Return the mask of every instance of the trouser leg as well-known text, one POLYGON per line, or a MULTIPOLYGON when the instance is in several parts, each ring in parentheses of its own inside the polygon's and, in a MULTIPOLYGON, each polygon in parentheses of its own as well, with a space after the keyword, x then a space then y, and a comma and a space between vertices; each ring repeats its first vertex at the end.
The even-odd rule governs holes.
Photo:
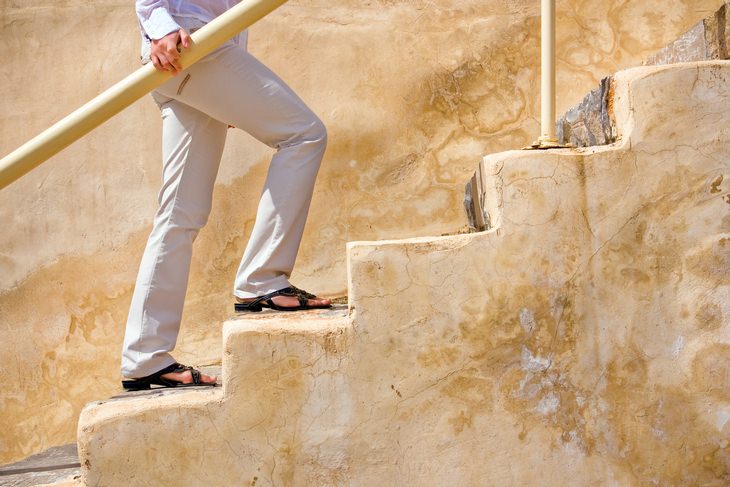
POLYGON ((127 322, 122 357, 122 375, 131 378, 142 377, 153 373, 175 362, 169 353, 174 348, 179 330, 191 259, 193 241, 206 222, 211 208, 212 194, 226 135, 227 125, 179 101, 156 94, 155 98, 160 106, 163 122, 163 184, 159 196, 159 206, 140 266, 127 322))
POLYGON ((243 49, 233 46, 227 46, 188 69, 182 80, 166 84, 161 91, 221 121, 241 129, 277 150, 272 160, 257 211, 256 222, 236 276, 234 294, 240 297, 253 297, 287 287, 302 237, 316 176, 326 147, 326 131, 321 121, 291 89, 270 70, 243 49))
POLYGON ((317 127, 292 141, 289 145, 281 146, 272 159, 258 208, 255 223, 236 275, 234 295, 243 298, 260 296, 289 286, 288 280, 294 266, 305 226, 317 173, 326 146, 325 129, 317 127))

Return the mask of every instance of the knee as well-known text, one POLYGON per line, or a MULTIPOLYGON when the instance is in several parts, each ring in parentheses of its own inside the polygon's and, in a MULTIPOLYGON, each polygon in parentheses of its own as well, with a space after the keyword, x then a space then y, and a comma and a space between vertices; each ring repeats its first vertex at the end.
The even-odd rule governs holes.
POLYGON ((308 135, 311 141, 319 145, 324 149, 327 144, 327 140, 328 136, 326 127, 320 119, 316 118, 311 127, 308 135))
POLYGON ((300 146, 304 145, 323 152, 327 144, 327 129, 321 120, 317 117, 313 115, 311 119, 283 142, 279 144, 279 149, 295 146, 300 146))
POLYGON ((318 117, 314 116, 309 124, 302 130, 298 137, 301 143, 308 144, 322 151, 326 148, 327 142, 327 129, 321 120, 318 117))
POLYGON ((173 227, 192 235, 194 239, 198 232, 206 225, 211 209, 211 205, 201 204, 188 204, 184 206, 180 205, 173 210, 170 220, 169 220, 173 227))

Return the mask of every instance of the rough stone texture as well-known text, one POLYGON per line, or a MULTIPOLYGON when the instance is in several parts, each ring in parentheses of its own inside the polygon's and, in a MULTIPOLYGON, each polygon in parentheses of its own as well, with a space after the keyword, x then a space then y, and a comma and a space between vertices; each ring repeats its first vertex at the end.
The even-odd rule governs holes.
MULTIPOLYGON (((251 32, 251 49, 291 84, 324 120, 331 134, 294 280, 297 285, 328 295, 345 291, 345 241, 394 238, 450 232, 463 225, 463 182, 472 175, 477 156, 529 144, 539 132, 539 3, 532 0, 378 0, 358 1, 292 0, 251 32)), ((0 405, 0 462, 6 463, 56 444, 73 442, 78 414, 84 403, 119 391, 118 358, 132 285, 156 203, 160 181, 159 114, 151 99, 144 99, 0 193, 0 322, 6 331, 0 345, 0 372, 4 379, 0 405)), ((0 2, 0 153, 7 153, 137 67, 138 34, 130 0, 25 0, 0 2)), ((232 129, 219 175, 211 219, 197 240, 183 326, 175 358, 188 363, 206 364, 220 361, 221 324, 231 311, 230 282, 251 229, 270 151, 232 129)), ((609 72, 635 65, 718 8, 720 0, 562 0, 558 3, 559 111, 574 105, 609 72)))
POLYGON ((349 315, 236 320, 225 324, 224 389, 182 394, 175 397, 92 405, 84 410, 80 424, 80 454, 87 486, 185 485, 420 485, 509 486, 520 485, 689 485, 724 486, 730 482, 730 197, 730 62, 703 63, 632 69, 615 75, 614 103, 620 144, 584 150, 516 151, 487 156, 481 164, 486 211, 494 228, 488 232, 448 237, 352 243, 348 246, 349 315))
POLYGON ((484 186, 484 181, 496 175, 492 172, 494 168, 486 168, 480 164, 472 177, 466 185, 465 191, 466 195, 464 203, 468 218, 469 232, 484 231, 494 228, 494 219, 496 216, 489 210, 496 206, 499 195, 484 186))
MULTIPOLYGON (((725 3, 714 14, 699 22, 676 40, 647 59, 643 65, 663 65, 684 62, 693 62, 709 60, 721 60, 730 59, 728 48, 730 44, 730 4, 725 3)), ((593 90, 575 107, 570 109, 557 123, 557 137, 561 144, 571 144, 577 147, 584 147, 613 144, 616 140, 616 132, 609 102, 611 98, 611 77, 603 79, 599 87, 593 90)))
POLYGON ((683 35, 673 42, 645 61, 644 65, 661 65, 682 62, 693 62, 707 60, 723 60, 730 59, 730 10, 730 3, 724 3, 715 14, 699 22, 683 35))
POLYGON ((557 123, 557 137, 561 144, 570 144, 576 147, 587 147, 613 144, 616 140, 616 127, 610 109, 612 82, 612 77, 602 79, 600 86, 589 93, 580 104, 568 111, 557 123))
POLYGON ((483 176, 481 173, 481 167, 479 167, 474 175, 466 185, 465 190, 465 194, 464 205, 468 220, 468 224, 470 231, 484 231, 491 228, 491 223, 489 219, 489 215, 483 211, 485 204, 486 193, 482 185, 483 176))
POLYGON ((708 55, 704 21, 700 21, 690 30, 674 42, 661 50, 646 61, 644 65, 659 65, 706 60, 708 55))

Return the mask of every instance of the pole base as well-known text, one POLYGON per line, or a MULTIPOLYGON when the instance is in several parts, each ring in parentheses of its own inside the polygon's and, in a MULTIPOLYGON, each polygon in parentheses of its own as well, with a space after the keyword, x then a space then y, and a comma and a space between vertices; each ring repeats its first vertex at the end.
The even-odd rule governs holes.
POLYGON ((561 144, 558 140, 545 137, 541 137, 535 142, 534 142, 529 146, 523 148, 523 150, 542 150, 557 149, 576 148, 571 144, 561 144))

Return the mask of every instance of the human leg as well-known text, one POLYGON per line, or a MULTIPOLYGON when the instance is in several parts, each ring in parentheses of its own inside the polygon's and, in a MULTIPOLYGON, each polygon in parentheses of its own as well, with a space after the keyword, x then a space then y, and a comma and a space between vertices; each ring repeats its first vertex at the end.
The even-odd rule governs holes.
POLYGON ((302 236, 317 173, 326 145, 326 131, 322 123, 293 91, 271 71, 243 49, 230 46, 220 50, 187 70, 181 80, 165 85, 162 91, 226 123, 246 131, 261 141, 278 150, 272 160, 259 204, 254 228, 237 274, 234 294, 240 298, 251 298, 270 293, 289 286, 288 278, 291 273, 302 236))
POLYGON ((159 196, 159 206, 140 266, 128 318, 122 356, 122 375, 131 378, 148 376, 176 362, 168 353, 174 348, 179 330, 190 265, 193 241, 206 222, 210 211, 213 187, 226 135, 227 125, 176 100, 155 93, 155 98, 160 106, 163 122, 163 184, 159 196))

